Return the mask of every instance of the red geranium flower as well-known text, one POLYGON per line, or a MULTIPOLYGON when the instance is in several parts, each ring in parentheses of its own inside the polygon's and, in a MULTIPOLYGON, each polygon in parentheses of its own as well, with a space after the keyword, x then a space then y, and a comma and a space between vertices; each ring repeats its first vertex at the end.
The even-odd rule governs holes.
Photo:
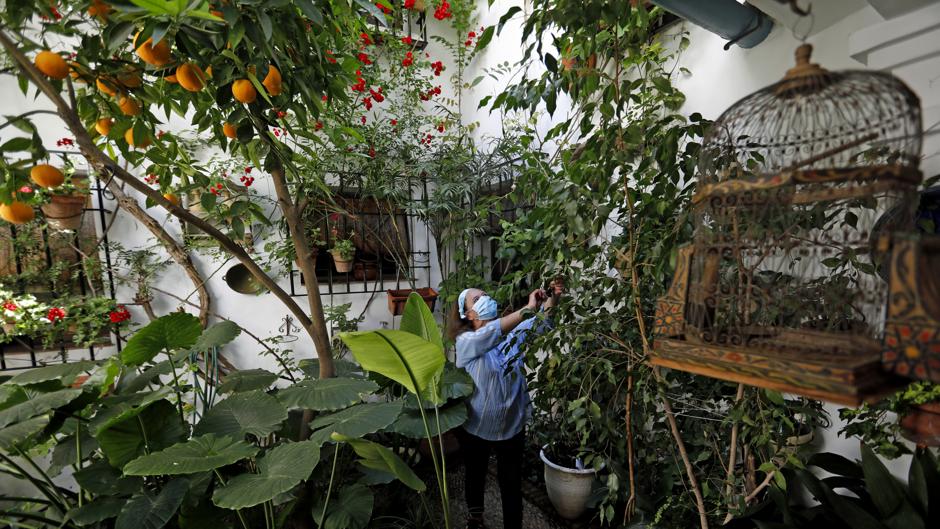
POLYGON ((364 64, 364 65, 368 65, 372 64, 372 62, 369 58, 367 54, 361 51, 358 55, 358 60, 364 64))
POLYGON ((252 166, 248 166, 244 168, 244 173, 249 174, 252 170, 252 166))
POLYGON ((65 311, 61 308, 57 307, 53 307, 49 309, 47 315, 47 319, 51 322, 55 322, 63 319, 66 315, 65 311))
POLYGON ((437 8, 434 13, 435 19, 439 20, 450 19, 453 15, 450 9, 450 4, 445 0, 443 0, 437 8))
POLYGON ((370 45, 374 43, 368 34, 364 32, 363 31, 360 35, 360 39, 362 40, 363 45, 370 45))
MULTIPOLYGON (((413 44, 413 40, 411 36, 406 36, 401 39, 401 42, 407 45, 411 45, 413 44)), ((407 5, 407 0, 406 1, 406 7, 407 5)))
POLYGON ((370 97, 366 97, 363 99, 363 103, 366 109, 367 110, 371 110, 373 105, 372 106, 372 101, 370 97))
POLYGON ((385 14, 387 15, 392 13, 392 10, 384 5, 376 1, 375 6, 385 14))
POLYGON ((413 59, 412 52, 408 51, 410 52, 407 52, 405 57, 402 61, 402 66, 407 67, 412 65, 413 63, 413 59))
POLYGON ((372 99, 374 99, 376 103, 380 103, 384 101, 384 96, 382 93, 382 89, 383 88, 379 87, 378 91, 371 89, 369 90, 372 97, 372 99))
POLYGON ((120 323, 128 320, 132 317, 126 307, 122 305, 118 305, 116 310, 109 312, 109 318, 112 323, 120 323))
POLYGON ((22 193, 31 193, 34 191, 33 190, 30 186, 26 185, 25 185, 20 188, 19 187, 19 192, 22 193))
POLYGON ((4 302, 3 307, 5 309, 9 311, 15 311, 19 308, 13 301, 7 300, 9 301, 4 302))
POLYGON ((440 76, 441 72, 444 70, 444 66, 442 62, 443 61, 437 61, 432 63, 431 62, 431 67, 434 72, 435 77, 436 76, 440 76))
POLYGON ((405 0, 404 3, 404 8, 410 10, 414 8, 415 6, 416 0, 405 0))
POLYGON ((392 126, 397 126, 398 122, 397 119, 391 119, 390 122, 392 126))

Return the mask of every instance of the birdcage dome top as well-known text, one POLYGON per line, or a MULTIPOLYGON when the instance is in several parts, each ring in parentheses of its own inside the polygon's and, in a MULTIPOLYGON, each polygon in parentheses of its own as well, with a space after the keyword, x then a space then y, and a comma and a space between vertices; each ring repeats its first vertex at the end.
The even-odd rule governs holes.
POLYGON ((739 180, 758 180, 776 177, 778 181, 799 181, 781 176, 812 173, 817 183, 825 172, 878 179, 871 169, 885 168, 896 177, 902 173, 920 182, 919 164, 922 136, 920 100, 901 80, 886 72, 856 70, 831 72, 810 61, 812 47, 805 43, 796 50, 796 65, 788 71, 782 80, 741 99, 717 119, 704 139, 698 181, 706 186, 739 180))

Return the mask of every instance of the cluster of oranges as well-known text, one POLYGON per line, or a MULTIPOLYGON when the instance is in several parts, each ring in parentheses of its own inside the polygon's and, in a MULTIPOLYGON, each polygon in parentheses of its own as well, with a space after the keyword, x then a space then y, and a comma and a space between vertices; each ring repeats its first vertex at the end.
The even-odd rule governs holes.
MULTIPOLYGON (((54 166, 47 164, 40 164, 33 167, 30 172, 30 178, 37 185, 44 188, 52 188, 57 187, 65 181, 65 176, 63 172, 54 166)), ((13 224, 23 224, 32 221, 35 217, 35 213, 32 207, 23 202, 14 200, 8 204, 0 204, 0 218, 13 224)))

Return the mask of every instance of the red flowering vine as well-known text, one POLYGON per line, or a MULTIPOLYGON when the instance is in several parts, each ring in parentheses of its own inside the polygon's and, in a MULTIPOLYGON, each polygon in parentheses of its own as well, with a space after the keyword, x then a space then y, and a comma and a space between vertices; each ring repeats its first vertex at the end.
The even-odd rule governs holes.
POLYGON ((382 103, 385 98, 382 92, 383 90, 381 86, 377 89, 379 90, 369 89, 372 99, 374 99, 376 103, 382 103))
POLYGON ((405 0, 404 3, 404 8, 409 10, 413 10, 415 6, 416 0, 405 0))
POLYGON ((413 63, 413 55, 411 51, 407 51, 405 58, 402 61, 402 66, 404 67, 408 67, 412 65, 413 63))
POLYGON ((367 110, 371 110, 373 106, 371 97, 366 97, 363 99, 363 103, 366 109, 367 110))
POLYGON ((451 18, 453 15, 450 9, 450 3, 445 0, 443 0, 439 6, 436 9, 434 13, 434 18, 438 20, 443 20, 451 18))
POLYGON ((413 42, 413 38, 409 35, 402 38, 401 41, 404 44, 408 45, 412 45, 414 41, 413 42))
POLYGON ((336 64, 337 62, 336 58, 331 50, 326 50, 325 52, 327 61, 332 64, 336 64))
POLYGON ((250 187, 253 183, 255 179, 253 177, 245 175, 242 175, 240 178, 241 183, 246 187, 250 187))
POLYGON ((392 13, 392 9, 376 1, 375 6, 386 15, 388 15, 392 13))
POLYGON ((360 62, 361 62, 365 65, 370 65, 373 63, 372 62, 367 54, 363 52, 360 52, 357 57, 360 62))
POLYGON ((433 96, 441 94, 441 86, 436 86, 430 90, 425 94, 421 94, 420 98, 423 101, 429 101, 433 96))
POLYGON ((74 140, 70 138, 66 137, 60 139, 56 141, 56 145, 59 147, 66 146, 74 146, 74 140))
POLYGON ((431 63, 431 67, 433 71, 435 76, 440 76, 442 71, 445 69, 443 64, 442 61, 438 61, 431 63))
POLYGON ((398 125, 398 120, 396 119, 392 119, 391 118, 390 123, 393 127, 398 125))
POLYGON ((371 38, 367 33, 363 32, 360 35, 360 39, 362 42, 362 46, 366 46, 374 44, 371 38))

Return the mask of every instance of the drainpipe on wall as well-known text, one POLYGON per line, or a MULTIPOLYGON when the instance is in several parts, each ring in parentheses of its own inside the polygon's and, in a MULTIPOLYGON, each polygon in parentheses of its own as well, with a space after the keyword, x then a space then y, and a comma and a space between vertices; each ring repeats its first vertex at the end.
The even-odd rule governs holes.
POLYGON ((750 4, 740 3, 736 0, 652 0, 653 3, 667 10, 728 40, 725 46, 725 50, 735 43, 742 48, 751 48, 762 42, 769 34, 773 26, 772 19, 750 4))

